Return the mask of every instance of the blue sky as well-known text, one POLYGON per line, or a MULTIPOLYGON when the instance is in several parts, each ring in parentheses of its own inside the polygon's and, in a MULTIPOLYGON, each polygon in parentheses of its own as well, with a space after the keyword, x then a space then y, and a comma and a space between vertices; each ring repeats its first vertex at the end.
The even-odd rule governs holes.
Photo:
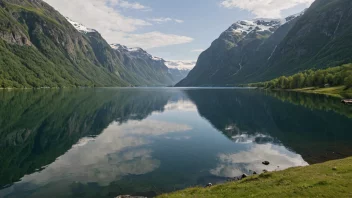
POLYGON ((286 16, 300 12, 311 4, 313 0, 44 0, 64 15, 90 28, 97 29, 109 43, 118 43, 132 47, 142 47, 155 56, 161 57, 167 60, 196 60, 201 52, 210 46, 211 42, 233 23, 239 20, 256 18, 260 17, 271 18, 277 18, 286 16))

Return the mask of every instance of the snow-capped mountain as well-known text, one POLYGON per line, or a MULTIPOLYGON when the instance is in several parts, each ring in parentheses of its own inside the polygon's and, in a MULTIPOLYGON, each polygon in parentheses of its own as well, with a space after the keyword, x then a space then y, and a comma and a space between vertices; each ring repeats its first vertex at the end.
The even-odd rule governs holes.
MULTIPOLYGON (((158 86, 167 85, 173 85, 178 82, 185 77, 186 77, 190 69, 173 67, 175 68, 170 68, 166 65, 167 61, 159 57, 154 56, 150 54, 146 51, 138 47, 132 48, 119 44, 110 44, 110 46, 113 50, 117 51, 121 60, 125 67, 131 74, 130 78, 134 78, 142 85, 158 86)), ((95 32, 98 32, 95 30, 87 27, 66 17, 67 21, 73 25, 78 31, 84 34, 95 32)), ((183 65, 188 64, 179 62, 178 64, 183 65)))
POLYGON ((169 76, 171 80, 174 84, 178 82, 187 76, 190 70, 195 64, 195 62, 191 63, 184 61, 166 61, 162 58, 154 56, 150 54, 141 48, 130 48, 126 46, 119 44, 109 44, 112 48, 122 54, 126 62, 130 62, 128 63, 136 66, 140 66, 145 68, 147 67, 151 69, 155 72, 162 71, 164 75, 169 76))
POLYGON ((235 33, 248 34, 255 31, 257 32, 261 32, 268 31, 273 33, 275 31, 281 26, 286 23, 304 14, 306 10, 303 11, 297 14, 289 16, 285 18, 279 19, 273 19, 261 18, 250 20, 241 20, 236 22, 227 30, 224 32, 231 32, 235 33))
POLYGON ((66 17, 67 21, 73 25, 77 30, 83 33, 96 32, 97 32, 96 30, 89 28, 88 28, 81 24, 70 19, 71 18, 66 17))
POLYGON ((186 78, 175 86, 231 86, 244 82, 250 78, 255 78, 261 74, 254 75, 254 73, 258 72, 259 66, 266 67, 276 54, 278 46, 299 19, 305 13, 302 12, 295 15, 290 16, 283 19, 268 19, 262 18, 250 20, 241 20, 234 23, 226 30, 222 32, 218 39, 214 40, 209 48, 199 55, 196 65, 186 78))
POLYGON ((226 31, 231 31, 234 33, 243 33, 247 34, 253 31, 258 31, 256 32, 263 31, 268 31, 272 32, 276 30, 282 23, 282 20, 278 19, 257 19, 253 20, 242 20, 235 23, 226 31))
POLYGON ((118 44, 110 44, 110 45, 112 48, 121 52, 127 53, 127 54, 131 55, 132 59, 134 57, 142 58, 140 57, 150 59, 155 61, 159 61, 166 62, 162 58, 154 56, 153 56, 141 48, 138 47, 134 48, 129 48, 126 46, 118 44))

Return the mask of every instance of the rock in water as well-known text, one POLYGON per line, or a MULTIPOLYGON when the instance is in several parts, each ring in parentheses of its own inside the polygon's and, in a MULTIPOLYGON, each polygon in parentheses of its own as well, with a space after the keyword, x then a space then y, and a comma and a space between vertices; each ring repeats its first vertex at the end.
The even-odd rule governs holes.
POLYGON ((241 179, 243 179, 249 176, 245 174, 244 173, 241 177, 241 179))
POLYGON ((261 163, 264 165, 269 165, 271 163, 269 161, 265 161, 261 163))

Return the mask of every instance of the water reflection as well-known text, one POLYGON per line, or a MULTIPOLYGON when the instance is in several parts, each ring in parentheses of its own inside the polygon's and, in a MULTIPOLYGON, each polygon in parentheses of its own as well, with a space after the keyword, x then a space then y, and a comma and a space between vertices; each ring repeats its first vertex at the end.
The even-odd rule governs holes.
MULTIPOLYGON (((253 136, 257 134, 262 134, 274 138, 275 144, 280 143, 286 147, 302 155, 305 160, 310 163, 315 163, 350 156, 352 155, 351 147, 349 142, 352 138, 350 131, 352 123, 350 118, 352 114, 352 108, 341 104, 339 99, 325 96, 318 95, 304 94, 292 92, 262 92, 255 90, 238 90, 234 91, 220 90, 187 90, 186 92, 189 97, 197 106, 200 115, 207 119, 216 128, 230 138, 234 138, 235 141, 241 141, 242 134, 253 136)), ((266 138, 257 140, 266 142, 266 138)))
POLYGON ((339 158, 352 154, 350 127, 352 123, 349 115, 350 110, 340 107, 334 99, 308 95, 291 95, 261 92, 256 90, 178 89, 88 89, 84 90, 49 90, 0 92, 0 117, 0 185, 7 187, 0 191, 0 197, 98 197, 115 197, 121 194, 149 196, 197 185, 222 182, 228 178, 255 171, 260 173, 263 169, 276 170, 339 158), (269 166, 262 165, 262 161, 271 161, 269 166))
MULTIPOLYGON (((123 176, 130 175, 141 175, 151 172, 159 167, 160 161, 152 157, 152 149, 148 148, 148 144, 153 142, 152 138, 155 136, 186 131, 191 129, 188 125, 177 124, 153 120, 147 120, 143 121, 130 121, 122 125, 115 123, 111 124, 103 133, 94 139, 83 138, 71 149, 42 171, 35 174, 29 175, 22 178, 21 185, 26 186, 30 186, 34 189, 43 187, 49 183, 56 185, 47 186, 46 189, 51 188, 58 191, 58 186, 64 190, 73 182, 79 182, 85 184, 93 182, 101 186, 105 186, 116 180, 120 180, 123 176)), ((31 190, 27 187, 26 191, 31 190)))
POLYGON ((309 165, 300 155, 288 150, 283 146, 276 145, 272 144, 252 144, 248 150, 242 151, 237 153, 227 154, 218 154, 219 162, 216 168, 211 170, 211 173, 218 176, 229 177, 235 177, 240 175, 244 173, 249 174, 253 173, 253 171, 259 173, 263 172, 264 169, 270 171, 274 171, 286 169, 290 167, 303 166, 309 165), (270 165, 266 166, 261 163, 264 161, 269 161, 270 165))

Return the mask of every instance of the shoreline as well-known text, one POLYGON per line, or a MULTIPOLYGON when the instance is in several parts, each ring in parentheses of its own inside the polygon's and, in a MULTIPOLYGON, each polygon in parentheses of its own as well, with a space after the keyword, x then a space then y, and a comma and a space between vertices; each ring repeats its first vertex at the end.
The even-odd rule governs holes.
POLYGON ((257 87, 256 89, 260 90, 279 91, 293 92, 304 93, 314 94, 330 96, 342 99, 346 99, 346 97, 352 98, 352 88, 345 90, 345 86, 337 86, 335 87, 320 88, 314 87, 310 87, 295 89, 273 89, 257 87))
POLYGON ((229 182, 224 184, 216 185, 209 187, 198 187, 190 188, 175 192, 158 196, 160 198, 202 197, 249 197, 247 196, 256 197, 314 197, 352 197, 352 192, 349 190, 352 189, 352 184, 350 180, 352 177, 352 157, 344 159, 329 161, 323 163, 311 165, 303 167, 296 167, 287 169, 282 171, 278 171, 263 173, 259 175, 250 176, 239 181, 229 182))

